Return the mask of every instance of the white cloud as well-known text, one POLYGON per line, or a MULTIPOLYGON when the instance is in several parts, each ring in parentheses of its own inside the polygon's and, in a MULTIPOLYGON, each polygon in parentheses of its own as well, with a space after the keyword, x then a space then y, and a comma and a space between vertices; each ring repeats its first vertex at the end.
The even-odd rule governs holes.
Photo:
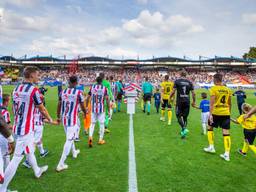
POLYGON ((256 24, 256 13, 247 13, 242 15, 242 20, 244 24, 256 24))
POLYGON ((165 17, 162 13, 158 12, 151 13, 147 10, 143 10, 136 19, 129 20, 124 22, 122 27, 124 31, 130 35, 133 40, 141 46, 146 47, 162 47, 171 46, 176 41, 178 37, 186 35, 192 35, 195 33, 204 32, 204 27, 195 23, 192 18, 181 15, 176 15, 165 17))
MULTIPOLYGON (((44 16, 37 16, 31 17, 14 11, 2 9, 3 20, 0 24, 0 40, 3 44, 17 41, 23 38, 30 39, 30 42, 20 46, 19 50, 23 50, 23 54, 31 54, 36 55, 38 54, 47 55, 51 54, 56 55, 100 55, 121 58, 122 56, 136 58, 138 54, 148 54, 147 50, 153 52, 149 54, 154 54, 153 50, 160 49, 158 50, 174 48, 182 41, 184 37, 189 37, 200 32, 204 31, 203 26, 196 24, 192 18, 181 15, 165 15, 160 12, 150 12, 147 10, 141 11, 138 17, 129 20, 125 20, 119 25, 96 29, 83 20, 76 20, 72 23, 63 21, 56 15, 46 12, 44 16)), ((68 6, 66 9, 73 10, 77 8, 68 6)))
POLYGON ((6 30, 11 30, 34 31, 41 31, 47 29, 49 26, 49 22, 50 22, 49 18, 45 17, 36 16, 32 17, 19 14, 13 11, 2 9, 2 21, 0 24, 1 26, 0 31, 5 29, 6 30))

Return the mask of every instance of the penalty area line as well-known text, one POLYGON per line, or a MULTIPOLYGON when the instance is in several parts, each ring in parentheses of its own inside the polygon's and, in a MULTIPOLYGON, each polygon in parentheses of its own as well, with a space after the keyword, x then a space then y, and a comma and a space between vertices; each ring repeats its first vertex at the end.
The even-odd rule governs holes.
POLYGON ((128 184, 129 186, 128 191, 131 192, 138 192, 137 182, 136 165, 135 152, 134 135, 133 120, 133 116, 134 115, 130 114, 129 127, 129 171, 128 184))

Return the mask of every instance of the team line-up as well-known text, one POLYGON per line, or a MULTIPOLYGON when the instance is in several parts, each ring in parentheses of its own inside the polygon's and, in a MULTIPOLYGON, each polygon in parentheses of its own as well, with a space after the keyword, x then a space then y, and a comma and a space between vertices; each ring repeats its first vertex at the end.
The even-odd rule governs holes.
MULTIPOLYGON (((105 78, 103 73, 100 73, 95 82, 90 88, 89 92, 85 94, 77 88, 79 79, 74 75, 69 77, 69 85, 66 89, 59 91, 59 100, 57 110, 57 119, 53 120, 49 114, 44 104, 44 97, 41 91, 36 86, 39 80, 39 73, 37 67, 26 67, 23 72, 24 77, 23 82, 15 87, 12 96, 3 93, 2 99, 0 119, 0 145, 1 149, 0 158, 0 192, 12 191, 7 188, 24 156, 26 157, 24 165, 33 169, 36 178, 40 178, 43 173, 47 171, 48 165, 39 167, 34 153, 37 145, 41 157, 45 157, 48 153, 48 150, 44 149, 42 140, 44 123, 48 123, 54 125, 58 125, 62 122, 66 136, 66 140, 61 157, 55 171, 60 172, 69 168, 65 161, 70 153, 76 159, 81 150, 76 149, 74 141, 79 139, 80 126, 79 115, 80 110, 84 115, 85 134, 89 134, 88 141, 88 146, 93 148, 93 135, 95 126, 98 121, 100 127, 98 144, 101 145, 105 144, 104 133, 109 132, 109 120, 111 120, 113 112, 121 110, 121 104, 124 93, 124 87, 122 81, 114 81, 113 77, 105 78), (10 114, 7 109, 12 98, 12 107, 14 116, 13 125, 11 125, 10 114), (13 153, 12 159, 10 161, 10 155, 13 153)), ((164 80, 155 91, 147 76, 141 88, 143 94, 142 107, 143 112, 150 116, 151 106, 151 99, 154 98, 155 106, 158 114, 161 107, 161 115, 160 120, 165 122, 165 112, 167 108, 168 125, 172 125, 172 108, 175 102, 176 117, 181 128, 181 138, 185 139, 190 131, 187 128, 190 106, 201 110, 202 134, 207 134, 209 146, 203 149, 208 153, 215 153, 213 128, 222 128, 224 144, 224 153, 219 156, 227 161, 230 161, 231 138, 230 137, 230 122, 241 124, 244 129, 244 143, 243 148, 238 151, 244 157, 250 148, 256 154, 256 148, 253 144, 256 134, 256 107, 253 107, 245 102, 246 95, 244 91, 240 90, 236 91, 233 95, 237 96, 238 105, 240 116, 236 119, 230 118, 231 110, 231 90, 222 83, 223 79, 222 75, 217 73, 213 77, 214 85, 210 90, 210 98, 208 101, 206 92, 201 94, 202 99, 200 106, 196 106, 196 96, 193 85, 186 77, 186 72, 182 71, 179 78, 174 82, 170 81, 168 75, 164 76, 164 80), (190 96, 192 93, 192 104, 190 104, 190 96)))

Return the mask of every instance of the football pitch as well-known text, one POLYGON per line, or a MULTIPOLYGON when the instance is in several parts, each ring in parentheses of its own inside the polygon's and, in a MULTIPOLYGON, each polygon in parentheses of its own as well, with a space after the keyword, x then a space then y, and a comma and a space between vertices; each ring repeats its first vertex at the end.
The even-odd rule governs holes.
MULTIPOLYGON (((191 108, 188 125, 189 133, 187 139, 181 140, 179 135, 180 129, 174 114, 172 126, 168 126, 166 122, 159 122, 160 115, 156 114, 154 106, 150 116, 143 113, 140 108, 140 103, 138 103, 136 113, 134 116, 134 133, 136 157, 138 189, 139 192, 194 192, 198 191, 207 192, 256 192, 256 187, 255 180, 256 162, 255 156, 250 150, 247 157, 243 157, 237 153, 237 149, 242 147, 243 141, 243 131, 241 127, 231 123, 231 137, 232 141, 231 154, 231 162, 226 162, 218 156, 224 152, 223 141, 221 129, 215 130, 215 142, 216 154, 206 154, 202 149, 208 145, 206 136, 201 135, 201 123, 200 119, 201 115, 199 110, 191 108)), ((97 145, 98 133, 96 128, 94 139, 94 144, 93 148, 88 148, 87 141, 88 136, 83 135, 83 130, 81 127, 81 141, 76 143, 76 147, 82 151, 77 159, 68 158, 67 162, 69 169, 60 173, 56 173, 55 169, 60 158, 65 140, 64 130, 62 126, 45 126, 43 142, 45 147, 50 151, 49 155, 44 158, 40 158, 37 150, 36 154, 39 165, 49 165, 49 171, 38 180, 34 178, 33 171, 26 168, 20 165, 18 170, 10 186, 11 189, 15 189, 21 192, 71 192, 75 191, 82 192, 128 192, 128 169, 129 164, 128 160, 129 138, 129 117, 126 113, 126 107, 122 104, 122 112, 114 114, 110 126, 111 133, 105 135, 106 144, 102 146, 97 145)), ((57 88, 49 88, 46 94, 46 107, 53 118, 56 118, 57 98, 57 88)), ((256 105, 255 97, 252 91, 246 91, 247 95, 247 102, 253 105, 256 105)), ((236 118, 238 115, 235 96, 232 99, 232 117, 236 118)), ((14 86, 3 86, 4 93, 11 93, 14 86)), ((201 92, 207 90, 197 90, 197 105, 199 105, 201 92)))

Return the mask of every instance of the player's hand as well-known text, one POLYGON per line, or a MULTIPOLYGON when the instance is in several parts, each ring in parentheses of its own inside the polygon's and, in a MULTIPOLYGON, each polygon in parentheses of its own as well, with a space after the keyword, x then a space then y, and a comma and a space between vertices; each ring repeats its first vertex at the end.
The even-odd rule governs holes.
POLYGON ((250 115, 246 114, 243 116, 244 120, 249 118, 249 116, 250 115))
POLYGON ((108 117, 110 117, 111 116, 110 109, 108 112, 108 117))
POLYGON ((162 98, 161 101, 162 105, 164 103, 162 98))
POLYGON ((58 126, 61 122, 61 119, 59 118, 57 118, 58 126))
POLYGON ((210 124, 213 124, 213 116, 211 115, 210 114, 209 119, 210 124))
POLYGON ((54 120, 49 124, 54 125, 59 125, 60 124, 60 120, 58 119, 56 120, 54 120))
POLYGON ((195 107, 196 106, 194 102, 191 104, 194 109, 195 107))
POLYGON ((15 143, 13 142, 9 143, 8 144, 8 150, 10 155, 13 154, 15 147, 15 143))

